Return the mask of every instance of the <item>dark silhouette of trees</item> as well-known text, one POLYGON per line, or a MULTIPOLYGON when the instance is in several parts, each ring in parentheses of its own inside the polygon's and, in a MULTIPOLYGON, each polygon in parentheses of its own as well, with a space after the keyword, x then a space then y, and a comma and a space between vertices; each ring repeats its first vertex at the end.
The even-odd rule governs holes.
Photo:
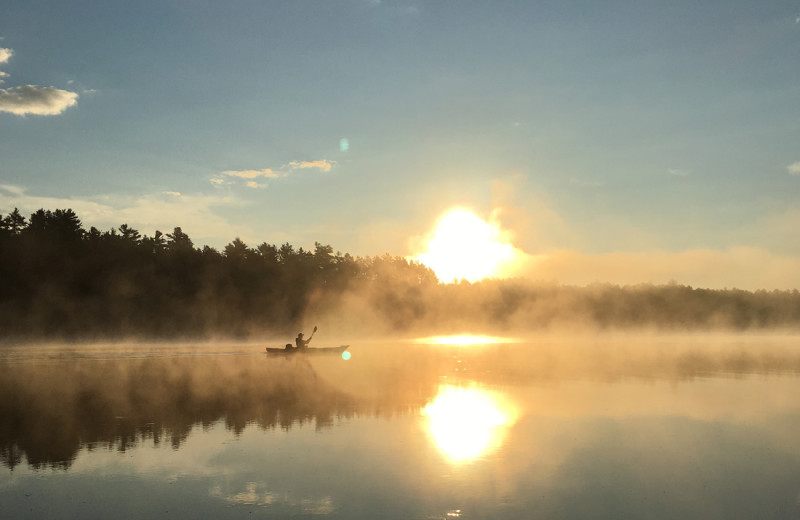
POLYGON ((27 225, 25 217, 20 214, 18 208, 14 208, 13 212, 0 219, 0 235, 18 235, 27 225))
POLYGON ((38 210, 27 219, 17 210, 0 217, 0 340, 122 338, 168 338, 248 337, 265 333, 294 333, 309 313, 359 318, 358 326, 376 323, 388 331, 538 330, 556 327, 695 329, 799 328, 800 324, 800 294, 796 291, 709 290, 673 284, 662 286, 643 285, 622 287, 602 284, 580 287, 537 284, 522 280, 485 280, 477 283, 441 284, 432 271, 419 263, 388 255, 362 258, 336 252, 331 246, 317 243, 308 251, 285 242, 279 246, 265 242, 252 248, 237 237, 220 251, 207 246, 197 247, 180 226, 165 235, 158 230, 150 237, 125 224, 111 230, 85 229, 72 209, 38 210))
MULTIPOLYGON (((316 243, 313 252, 286 243, 279 246, 263 243, 253 249, 237 237, 220 252, 210 247, 197 248, 180 226, 170 233, 147 236, 126 224, 104 232, 92 227, 86 232, 73 210, 38 210, 27 220, 16 210, 0 219, 0 339, 80 339, 126 337, 153 338, 198 338, 222 335, 242 338, 259 333, 293 331, 300 325, 309 305, 334 308, 336 297, 364 276, 371 262, 334 252, 331 246, 316 243)), ((433 277, 427 268, 402 261, 403 269, 424 272, 416 278, 433 277)))

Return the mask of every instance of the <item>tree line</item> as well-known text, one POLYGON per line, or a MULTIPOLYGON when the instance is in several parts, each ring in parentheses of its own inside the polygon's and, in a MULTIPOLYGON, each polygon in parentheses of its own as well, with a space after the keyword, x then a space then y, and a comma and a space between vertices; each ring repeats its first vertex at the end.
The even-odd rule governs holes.
POLYGON ((392 256, 359 258, 333 251, 332 246, 316 243, 313 252, 285 243, 279 246, 266 243, 251 248, 237 237, 220 251, 207 245, 199 249, 179 226, 167 234, 157 231, 150 237, 125 224, 103 232, 92 226, 87 232, 73 209, 38 210, 27 219, 16 209, 0 219, 0 330, 5 338, 52 338, 75 339, 128 337, 151 338, 194 338, 218 336, 245 337, 266 332, 292 331, 301 325, 305 313, 312 307, 318 314, 335 305, 336 296, 357 284, 381 285, 391 288, 398 282, 408 285, 435 285, 437 280, 430 268, 392 256))
POLYGON ((252 248, 237 237, 220 251, 209 246, 197 247, 179 226, 167 234, 157 231, 150 237, 125 224, 109 230, 85 229, 72 209, 38 210, 26 218, 17 209, 0 219, 0 340, 140 338, 145 339, 208 338, 219 337, 246 338, 271 333, 294 333, 304 322, 326 316, 343 329, 350 327, 362 332, 433 333, 500 330, 531 331, 564 327, 690 329, 800 328, 800 295, 797 290, 769 291, 711 290, 675 284, 627 286, 600 284, 582 287, 537 283, 521 279, 441 284, 431 269, 414 261, 390 255, 363 258, 335 252, 331 246, 316 243, 312 252, 286 243, 279 246, 265 242, 252 248))

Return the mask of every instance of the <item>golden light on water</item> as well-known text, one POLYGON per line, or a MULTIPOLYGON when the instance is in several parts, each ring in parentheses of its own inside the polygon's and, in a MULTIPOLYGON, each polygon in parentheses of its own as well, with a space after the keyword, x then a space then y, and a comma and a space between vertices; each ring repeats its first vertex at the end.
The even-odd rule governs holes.
POLYGON ((435 400, 423 409, 423 413, 427 418, 428 431, 439 449, 451 462, 465 462, 490 453, 500 446, 507 430, 516 420, 516 412, 499 394, 475 387, 465 388, 448 385, 441 388, 435 400))
POLYGON ((458 335, 452 335, 432 336, 411 340, 415 343, 421 344, 442 345, 455 345, 459 346, 480 345, 495 344, 518 343, 522 340, 517 338, 493 336, 481 335, 462 334, 458 335))
POLYGON ((498 225, 483 220, 470 211, 462 209, 454 209, 443 215, 427 244, 427 251, 417 256, 416 260, 432 269, 441 281, 450 282, 464 279, 470 282, 474 282, 484 278, 501 276, 504 265, 513 263, 517 252, 513 246, 504 240, 498 225))

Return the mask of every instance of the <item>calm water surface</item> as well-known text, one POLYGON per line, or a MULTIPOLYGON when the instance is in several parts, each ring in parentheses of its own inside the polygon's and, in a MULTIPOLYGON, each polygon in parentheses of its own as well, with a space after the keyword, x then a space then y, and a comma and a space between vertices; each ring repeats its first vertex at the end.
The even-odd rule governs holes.
POLYGON ((490 337, 485 345, 429 340, 353 343, 349 361, 336 356, 286 359, 265 356, 259 344, 28 346, 0 347, 0 518, 152 518, 533 519, 613 518, 800 519, 800 344, 797 337, 625 337, 514 341, 490 337))

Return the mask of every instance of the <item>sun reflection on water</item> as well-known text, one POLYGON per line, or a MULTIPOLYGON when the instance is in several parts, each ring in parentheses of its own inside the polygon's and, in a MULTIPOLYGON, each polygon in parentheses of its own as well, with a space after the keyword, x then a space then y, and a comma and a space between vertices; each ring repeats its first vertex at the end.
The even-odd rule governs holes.
POLYGON ((453 462, 465 462, 489 454, 501 445, 507 429, 516 421, 516 412, 501 394, 476 387, 463 388, 450 385, 443 385, 436 398, 421 411, 427 418, 428 432, 447 459, 453 462))
POLYGON ((455 345, 459 346, 480 345, 515 343, 519 343, 521 340, 517 338, 482 335, 462 334, 457 335, 446 335, 425 337, 412 340, 413 342, 418 344, 441 345, 455 345))

